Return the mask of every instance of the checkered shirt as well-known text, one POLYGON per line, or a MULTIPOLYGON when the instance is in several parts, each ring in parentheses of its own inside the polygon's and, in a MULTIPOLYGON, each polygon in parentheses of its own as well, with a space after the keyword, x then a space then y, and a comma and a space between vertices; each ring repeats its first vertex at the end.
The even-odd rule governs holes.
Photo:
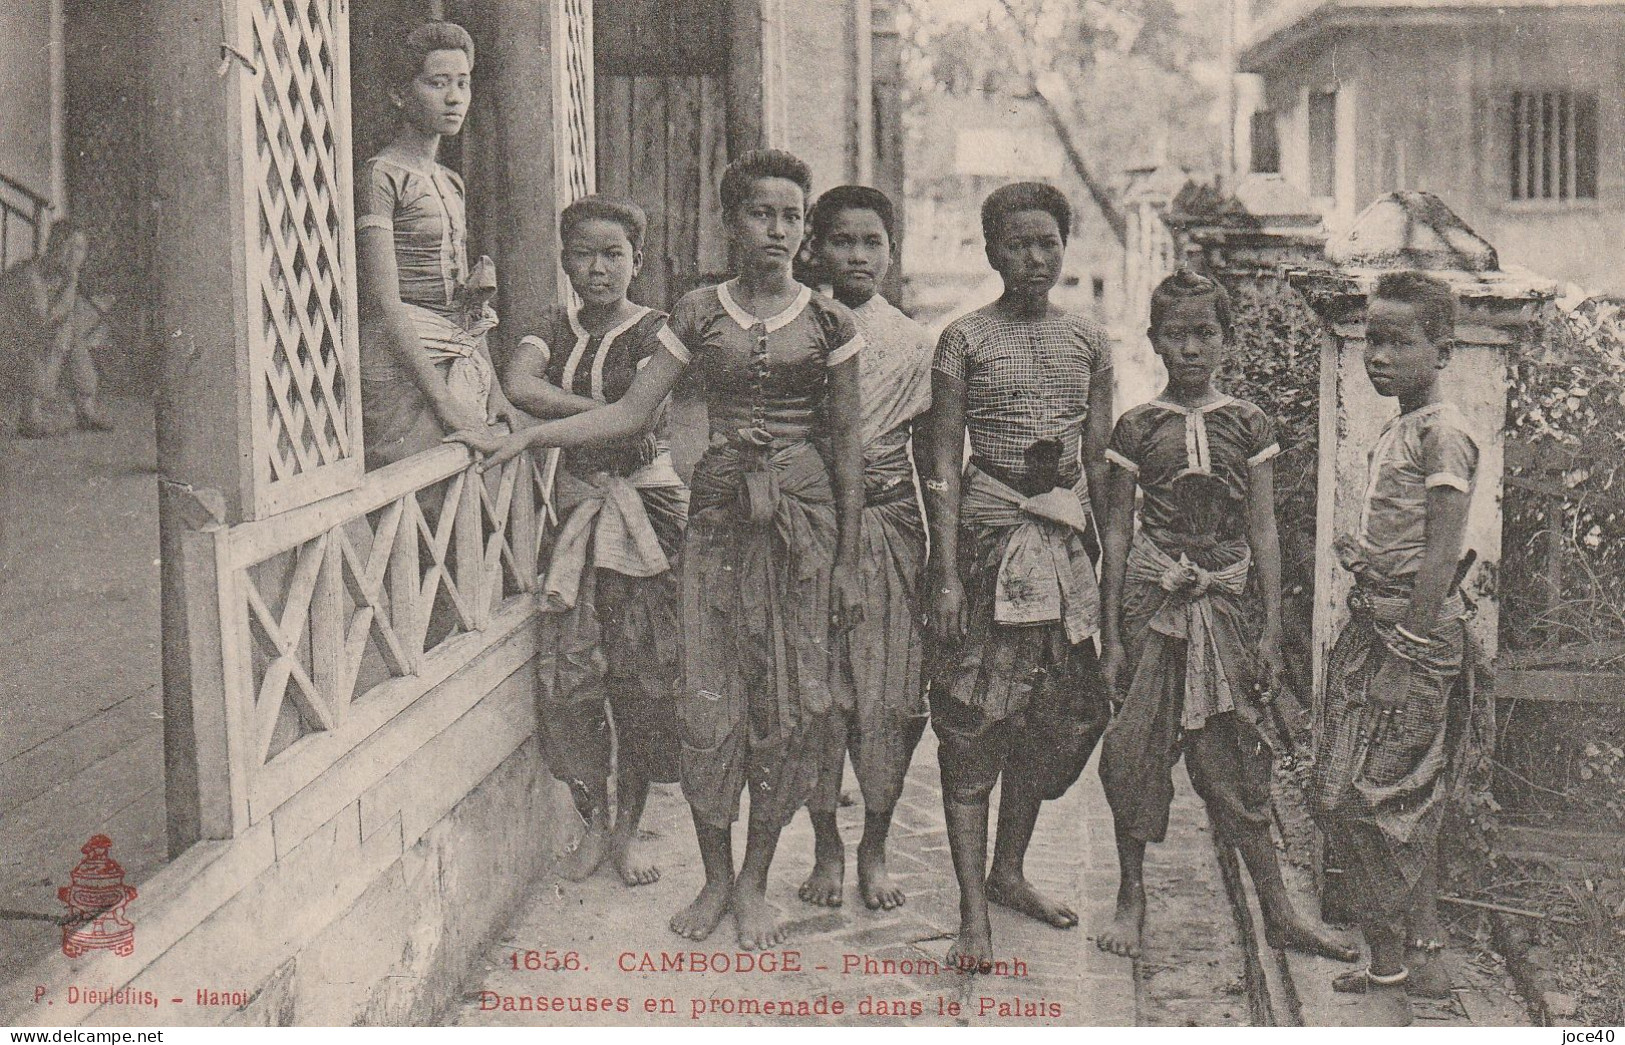
POLYGON ((1095 380, 1111 381, 1112 365, 1108 336, 1103 329, 1083 317, 1056 312, 1039 321, 1016 320, 999 314, 991 306, 968 314, 947 325, 938 341, 933 370, 966 383, 966 423, 973 454, 998 468, 1018 476, 1024 474, 1027 450, 1036 440, 1059 440, 1062 475, 1068 479, 1079 473, 1091 385, 1095 380))

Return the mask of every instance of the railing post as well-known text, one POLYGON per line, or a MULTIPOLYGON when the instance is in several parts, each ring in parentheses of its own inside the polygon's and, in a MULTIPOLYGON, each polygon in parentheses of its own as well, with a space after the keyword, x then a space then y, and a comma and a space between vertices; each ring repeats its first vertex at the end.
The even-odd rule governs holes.
POLYGON ((247 286, 244 266, 239 77, 219 75, 221 41, 237 39, 234 4, 197 5, 189 0, 150 0, 144 6, 144 63, 150 75, 149 132, 166 145, 152 154, 155 218, 152 280, 156 323, 166 340, 157 356, 164 362, 156 401, 164 696, 165 791, 170 855, 177 855, 200 837, 229 835, 245 797, 234 792, 222 807, 224 740, 194 733, 194 712, 210 731, 229 725, 215 666, 221 640, 204 629, 219 626, 218 579, 203 561, 201 529, 243 520, 248 449, 247 286))
POLYGON ((421 668, 428 615, 423 605, 419 529, 421 513, 414 494, 408 494, 402 502, 388 569, 388 585, 391 623, 406 656, 408 669, 414 673, 421 668))
POLYGON ((535 591, 537 583, 539 534, 532 455, 527 451, 516 460, 509 538, 519 589, 525 592, 535 591))
MULTIPOLYGON (((200 838, 229 839, 248 825, 248 742, 253 726, 245 720, 234 679, 245 651, 234 647, 237 594, 231 569, 226 557, 228 527, 217 522, 181 533, 178 569, 185 603, 187 665, 192 713, 184 723, 165 722, 166 754, 166 792, 186 783, 186 792, 195 795, 195 806, 186 811, 197 819, 188 823, 200 838), (178 764, 169 757, 171 736, 188 735, 194 759, 178 764)), ((172 833, 177 820, 173 808, 169 817, 172 833)), ((165 633, 166 654, 171 637, 165 633)))
POLYGON ((456 517, 449 556, 452 560, 456 586, 466 605, 470 618, 470 627, 475 630, 484 628, 489 618, 489 601, 486 588, 487 577, 482 523, 483 517, 480 498, 487 477, 471 469, 464 472, 460 495, 455 506, 448 505, 447 510, 456 510, 456 517))
POLYGON ((322 560, 312 598, 308 625, 312 664, 312 679, 328 698, 332 715, 340 717, 353 694, 345 686, 346 639, 342 553, 338 534, 330 532, 321 539, 322 560))

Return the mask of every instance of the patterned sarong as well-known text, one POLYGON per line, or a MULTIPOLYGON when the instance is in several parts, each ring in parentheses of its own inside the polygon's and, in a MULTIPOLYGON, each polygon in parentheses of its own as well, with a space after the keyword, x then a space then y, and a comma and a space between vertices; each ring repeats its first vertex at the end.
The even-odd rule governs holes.
POLYGON ((662 782, 677 780, 678 744, 675 717, 675 685, 680 663, 677 577, 671 569, 650 573, 616 568, 629 562, 624 548, 612 537, 609 547, 598 547, 606 528, 634 531, 657 543, 643 550, 667 561, 677 556, 687 512, 688 494, 664 457, 627 479, 601 474, 584 479, 561 470, 557 490, 560 510, 585 528, 561 527, 550 560, 546 588, 551 612, 542 614, 538 659, 538 703, 548 766, 557 778, 577 787, 609 775, 611 744, 606 704, 613 709, 617 757, 623 769, 635 766, 645 778, 662 782))
MULTIPOLYGON (((393 358, 392 350, 382 343, 383 332, 369 325, 363 333, 362 403, 367 464, 371 470, 438 446, 446 433, 429 402, 404 366, 393 358)), ((495 314, 487 308, 480 318, 462 326, 452 317, 415 304, 403 303, 427 355, 442 375, 452 396, 482 421, 486 418, 490 390, 494 377, 492 367, 479 348, 487 332, 498 324, 495 314)))
POLYGON ((1177 561, 1143 532, 1136 535, 1129 554, 1122 600, 1121 627, 1128 663, 1124 703, 1102 739, 1100 777, 1119 832, 1153 843, 1165 837, 1173 793, 1171 770, 1183 752, 1194 783, 1212 812, 1215 825, 1234 833, 1268 819, 1269 754, 1258 730, 1250 691, 1256 670, 1242 603, 1252 558, 1246 540, 1229 541, 1212 549, 1212 561, 1229 563, 1206 571, 1182 554, 1177 561))
POLYGON ((752 795, 751 818, 783 826, 815 787, 824 720, 834 705, 829 641, 830 581, 837 535, 836 508, 824 461, 810 441, 783 440, 761 449, 718 439, 699 463, 692 479, 692 510, 683 555, 684 679, 678 704, 683 742, 682 789, 697 817, 713 826, 727 826, 738 817, 740 794, 748 780, 752 795))
POLYGON ((1424 655, 1409 663, 1409 682, 1399 706, 1388 717, 1369 699, 1368 688, 1396 640, 1395 626, 1407 613, 1410 592, 1402 587, 1383 587, 1378 583, 1362 583, 1349 594, 1350 619, 1332 648, 1314 730, 1316 745, 1311 810, 1321 827, 1347 858, 1347 879, 1359 916, 1368 921, 1396 919, 1408 906, 1412 890, 1435 855, 1437 836, 1456 782, 1468 763, 1466 746, 1475 700, 1473 652, 1465 620, 1465 604, 1458 591, 1448 598, 1424 655))
POLYGON ((833 811, 838 803, 841 777, 849 748, 866 808, 879 811, 895 806, 912 752, 928 712, 922 676, 924 655, 919 621, 921 577, 925 558, 925 534, 911 462, 903 442, 872 455, 865 463, 865 502, 857 581, 864 616, 835 641, 837 668, 845 677, 832 691, 839 711, 830 721, 831 730, 817 793, 808 803, 816 810, 833 811))

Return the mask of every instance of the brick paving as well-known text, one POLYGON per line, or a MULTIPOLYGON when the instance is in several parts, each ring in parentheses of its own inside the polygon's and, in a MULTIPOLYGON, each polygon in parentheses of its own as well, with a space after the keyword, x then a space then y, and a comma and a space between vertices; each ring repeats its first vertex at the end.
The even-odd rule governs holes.
MULTIPOLYGON (((735 955, 734 934, 727 918, 707 942, 695 945, 670 933, 666 920, 696 893, 703 877, 686 807, 675 784, 654 789, 644 826, 664 874, 657 884, 628 890, 607 866, 586 883, 572 883, 551 874, 538 881, 502 938, 488 949, 483 976, 453 1018, 459 1026, 643 1024, 681 1026, 840 1024, 930 1026, 1133 1025, 1136 1021, 1133 964, 1098 952, 1092 934, 1108 920, 1117 879, 1110 821, 1093 763, 1067 797, 1045 805, 1027 861, 1028 875, 1040 888, 1066 898, 1082 915, 1081 927, 1061 931, 995 906, 992 913, 996 954, 1011 963, 1009 976, 969 976, 931 970, 944 958, 957 923, 957 896, 943 824, 935 742, 928 729, 915 758, 892 835, 890 870, 908 895, 907 905, 892 912, 869 911, 857 895, 853 861, 862 821, 862 805, 846 806, 838 814, 848 851, 845 906, 832 910, 805 905, 795 894, 812 864, 811 827, 803 814, 783 833, 768 895, 789 921, 790 937, 778 955, 796 951, 797 971, 698 973, 620 972, 618 962, 681 952, 735 955), (845 1005, 841 1016, 785 1017, 740 1008, 739 1001, 816 1003, 845 1005), (525 970, 526 952, 577 953, 583 969, 525 970), (626 998, 626 1013, 571 1011, 568 998, 626 998), (538 999, 566 999, 564 1011, 535 1011, 538 999), (865 960, 896 963, 867 974, 865 960), (665 1013, 644 1008, 667 998, 673 1002, 665 1013), (532 1011, 518 1011, 524 997, 532 1011)), ((735 837, 736 853, 743 853, 743 825, 735 837)), ((848 792, 857 793, 848 769, 848 792)))

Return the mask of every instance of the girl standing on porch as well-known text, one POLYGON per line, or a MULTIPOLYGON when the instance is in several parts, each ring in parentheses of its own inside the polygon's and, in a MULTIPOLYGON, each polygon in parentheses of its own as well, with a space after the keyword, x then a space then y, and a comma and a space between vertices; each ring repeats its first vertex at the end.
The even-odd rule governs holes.
POLYGON ((596 447, 644 432, 683 370, 693 361, 704 370, 711 438, 692 480, 693 502, 681 563, 684 670, 678 700, 682 785, 692 811, 707 880, 697 898, 670 921, 673 932, 704 940, 731 908, 742 950, 775 948, 786 935, 764 893, 779 834, 814 787, 832 698, 831 638, 854 621, 858 606, 854 578, 863 499, 858 354, 863 342, 850 311, 793 280, 790 265, 801 242, 811 174, 805 163, 783 151, 759 149, 730 163, 721 182, 721 200, 738 274, 723 285, 692 291, 677 304, 671 324, 679 342, 662 346, 617 403, 515 434, 485 465, 490 468, 530 446, 596 447), (730 833, 746 785, 751 793, 746 853, 736 879, 730 833))
POLYGON ((400 121, 394 140, 356 173, 357 255, 359 260, 361 389, 367 468, 378 468, 437 446, 447 431, 479 430, 510 416, 512 410, 494 378, 485 333, 498 322, 485 290, 469 280, 465 191, 460 176, 436 161, 441 139, 460 132, 471 100, 472 40, 460 25, 430 21, 410 31, 396 55, 389 94, 400 121))
MULTIPOLYGON (((677 781, 680 749, 674 711, 675 682, 680 667, 677 576, 674 570, 690 497, 672 464, 658 424, 619 443, 569 450, 557 475, 556 506, 565 522, 555 535, 544 590, 547 605, 538 657, 539 705, 549 769, 567 785, 587 829, 561 868, 566 878, 583 881, 608 857, 628 887, 653 883, 661 872, 637 845, 638 826, 651 783, 677 781), (614 721, 616 796, 613 825, 609 801, 610 718, 614 721)), ((563 266, 581 307, 554 306, 542 315, 537 335, 523 338, 505 374, 512 397, 526 412, 541 418, 565 418, 620 399, 662 346, 682 351, 662 312, 628 301, 627 288, 640 269, 647 218, 632 201, 593 195, 566 206, 559 221, 563 266)), ((500 449, 500 436, 483 450, 500 449)))

